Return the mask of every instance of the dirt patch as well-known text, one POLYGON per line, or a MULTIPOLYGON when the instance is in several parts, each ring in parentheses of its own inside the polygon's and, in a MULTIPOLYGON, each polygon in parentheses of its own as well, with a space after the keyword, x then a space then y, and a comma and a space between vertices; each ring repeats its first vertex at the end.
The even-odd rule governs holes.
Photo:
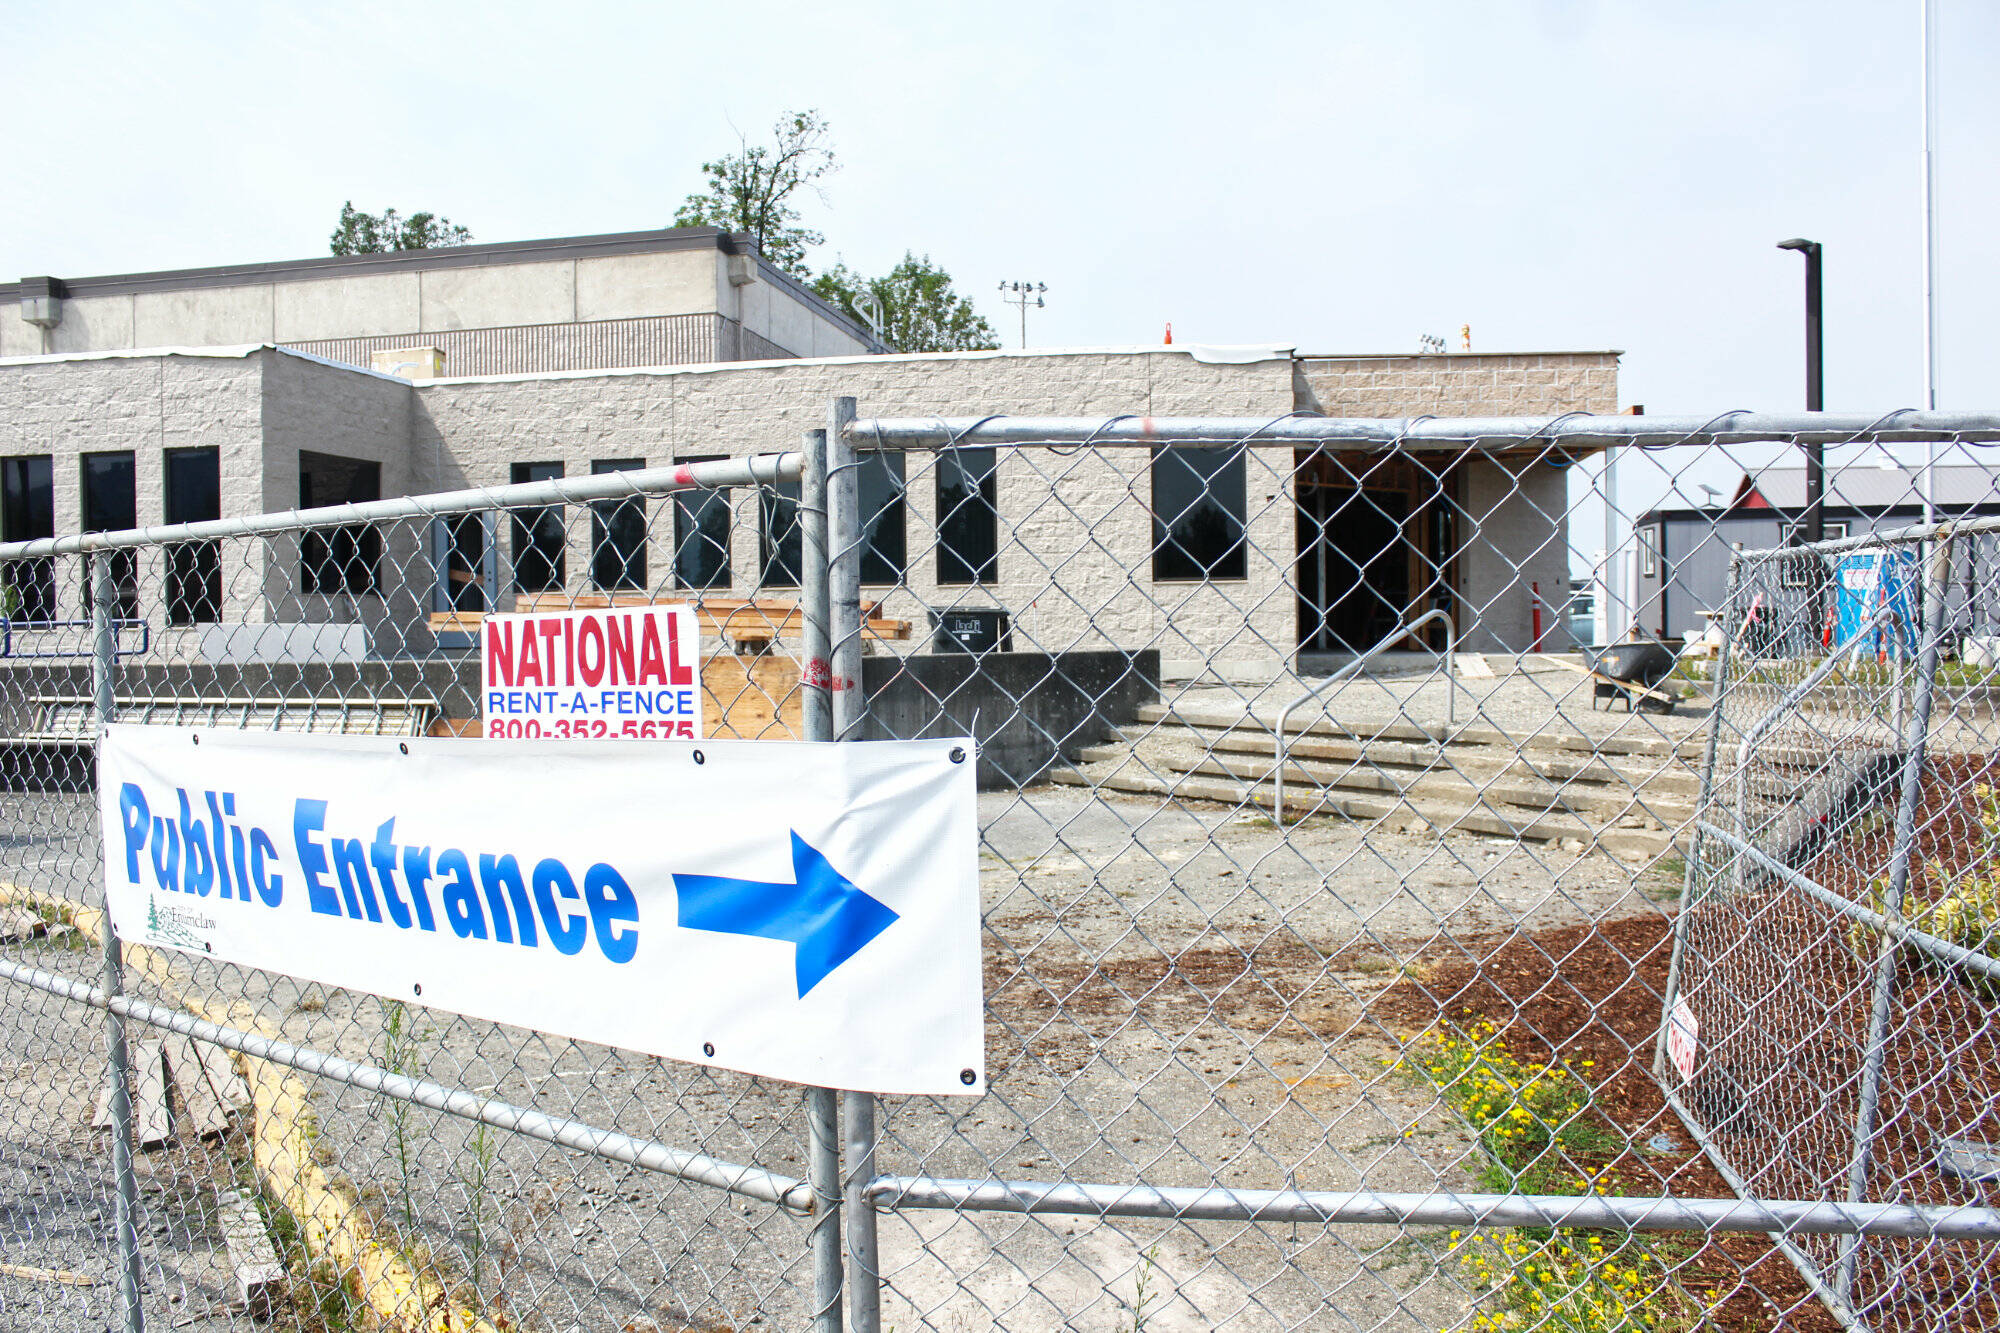
MULTIPOLYGON (((1080 1070, 1094 1047, 1141 1018, 1156 1031, 1179 1036, 1228 1030, 1245 1035, 1255 1044, 1291 1041, 1318 1048, 1325 1033, 1346 1030, 1354 1015, 1339 986, 1327 982, 1341 968, 1292 936, 1274 935, 1243 948, 1227 942, 1193 945, 1175 951, 1114 955, 1093 959, 1051 943, 1038 946, 1030 957, 1004 958, 989 952, 984 974, 990 1037, 1002 1022, 1012 1030, 1015 1047, 1028 1034, 1034 1060, 1067 1075, 1080 1070)), ((1007 1044, 989 1042, 990 1050, 1005 1051, 1007 1044)))
MULTIPOLYGON (((1952 1177, 1939 1167, 1941 1139, 2000 1140, 2000 1015, 1990 981, 1969 969, 1941 963, 1911 947, 1899 951, 1884 1031, 1871 1030, 1881 937, 1753 864, 1733 864, 1720 846, 1708 857, 1719 869, 1686 920, 1682 990, 1701 1025, 1702 1060, 1685 1094, 1691 1109, 1716 1131, 1753 1190, 1770 1197, 1844 1197, 1870 1050, 1879 1050, 1879 1092, 1866 1167, 1868 1197, 1941 1206, 1991 1204, 1991 1187, 1952 1177)), ((1995 761, 1983 755, 1932 755, 1917 794, 1914 854, 1903 910, 1916 923, 1972 948, 1985 948, 2000 820, 1989 791, 1995 761)), ((1840 768, 1835 775, 1867 799, 1802 797, 1784 817, 1757 828, 1759 839, 1812 880, 1878 911, 1885 906, 1900 795, 1896 768, 1873 762, 1840 768)), ((1875 1325, 2000 1328, 2000 1251, 1966 1242, 1878 1239, 1867 1242, 1854 1266, 1854 1299, 1875 1325)), ((1801 1243, 1831 1261, 1839 1242, 1810 1239, 1801 1243)))
MULTIPOLYGON (((1668 1108, 1650 1070, 1672 944, 1669 921, 1650 916, 1522 935, 1499 935, 1435 945, 1418 958, 1413 974, 1376 999, 1371 1012, 1390 1025, 1419 1031, 1443 1020, 1462 1028, 1485 1019, 1497 1026, 1514 1055, 1536 1063, 1563 1060, 1592 1086, 1594 1108, 1624 1142, 1641 1147, 1579 1165, 1612 1167, 1630 1190, 1669 1192, 1694 1197, 1735 1197, 1668 1108), (1661 1134, 1674 1143, 1672 1149, 1657 1152, 1642 1146, 1661 1134)), ((1812 1297, 1802 1278, 1765 1238, 1747 1234, 1712 1237, 1677 1261, 1676 1235, 1664 1233, 1658 1244, 1685 1289, 1718 1300, 1716 1326, 1746 1333, 1781 1328, 1809 1333, 1837 1333, 1841 1325, 1812 1297)))

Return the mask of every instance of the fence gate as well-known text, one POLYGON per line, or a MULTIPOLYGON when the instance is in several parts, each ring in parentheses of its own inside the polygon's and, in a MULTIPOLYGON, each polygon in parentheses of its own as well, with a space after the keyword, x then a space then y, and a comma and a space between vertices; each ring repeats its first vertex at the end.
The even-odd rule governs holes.
MULTIPOLYGON (((736 458, 268 516, 0 545, 0 1325, 58 1329, 819 1329, 1691 1329, 1994 1327, 1995 964, 1994 525, 1979 522, 1800 546, 1775 520, 1686 498, 1815 444, 1829 452, 1828 500, 1865 508, 1858 458, 1921 447, 1974 467, 2000 419, 1930 415, 1504 420, 877 418, 840 399, 822 432, 742 441, 736 458), (395 736, 482 736, 478 636, 496 611, 694 603, 708 736, 855 742, 970 735, 978 747, 987 1089, 976 1099, 812 1090, 482 1021, 169 949, 124 947, 105 926, 93 766, 101 721, 395 736), (1595 644, 1565 589, 1594 581, 1614 645, 1595 644)), ((356 466, 312 453, 331 494, 356 466)))
MULTIPOLYGON (((1676 1109, 1735 1188, 1750 1196, 1881 1200, 1973 1209, 1989 1206, 2000 1174, 2000 947, 2000 790, 1995 784, 1993 660, 1980 656, 1978 631, 1995 606, 1992 523, 1971 522, 1738 555, 1733 562, 1732 624, 1768 614, 1795 639, 1822 625, 1831 643, 1807 656, 1781 634, 1744 636, 1722 662, 1724 705, 1711 718, 1703 810, 1689 859, 1687 909, 1677 921, 1677 967, 1667 1006, 1681 1059, 1663 1047, 1659 1069, 1676 1109)), ((1912 1238, 1788 1237, 1784 1251, 1839 1314, 1871 1329, 1991 1326, 1992 1247, 1912 1238)))

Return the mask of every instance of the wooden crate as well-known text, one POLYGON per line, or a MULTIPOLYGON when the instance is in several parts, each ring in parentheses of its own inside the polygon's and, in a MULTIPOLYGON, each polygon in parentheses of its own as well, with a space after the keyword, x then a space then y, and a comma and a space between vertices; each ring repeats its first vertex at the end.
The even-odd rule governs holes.
POLYGON ((703 665, 704 710, 709 738, 776 739, 803 739, 803 709, 799 667, 793 659, 778 653, 749 656, 718 656, 707 659, 703 665))
MULTIPOLYGON (((702 672, 706 737, 720 739, 799 739, 803 738, 802 701, 798 663, 783 654, 717 655, 704 660, 702 672)), ((483 725, 479 719, 437 718, 429 728, 429 735, 444 737, 482 737, 483 725)))

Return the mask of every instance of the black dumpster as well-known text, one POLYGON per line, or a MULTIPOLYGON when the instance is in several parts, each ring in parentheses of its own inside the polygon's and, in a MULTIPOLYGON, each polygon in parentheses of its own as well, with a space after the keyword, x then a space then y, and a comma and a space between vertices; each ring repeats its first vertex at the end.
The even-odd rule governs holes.
POLYGON ((935 630, 931 650, 938 653, 985 653, 995 651, 1012 651, 1010 614, 1004 610, 988 608, 955 608, 947 610, 931 610, 930 617, 935 630))

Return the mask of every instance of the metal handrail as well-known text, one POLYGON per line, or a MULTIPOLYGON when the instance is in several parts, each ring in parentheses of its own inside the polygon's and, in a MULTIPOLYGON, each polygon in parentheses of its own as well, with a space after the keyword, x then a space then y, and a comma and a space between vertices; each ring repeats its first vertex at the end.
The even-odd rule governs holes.
POLYGON ((1457 640, 1455 623, 1449 613, 1441 609, 1433 609, 1394 630, 1322 682, 1284 706, 1279 712, 1276 727, 1276 765, 1274 769, 1274 819, 1280 829, 1285 826, 1284 771, 1289 752, 1285 736, 1286 721, 1291 711, 1326 690, 1352 677, 1374 658, 1431 621, 1442 620, 1447 630, 1446 644, 1442 654, 1447 676, 1447 738, 1455 729, 1455 700, 1457 687, 1452 668, 1457 640))
MULTIPOLYGON (((36 620, 0 617, 0 658, 86 658, 92 656, 89 648, 72 651, 16 652, 13 637, 18 633, 48 631, 62 629, 89 629, 94 623, 92 619, 36 620)), ((150 622, 142 618, 116 618, 111 622, 114 628, 114 649, 120 656, 131 655, 144 656, 150 651, 150 622), (136 650, 115 649, 115 632, 136 625, 140 631, 140 643, 136 650)))

